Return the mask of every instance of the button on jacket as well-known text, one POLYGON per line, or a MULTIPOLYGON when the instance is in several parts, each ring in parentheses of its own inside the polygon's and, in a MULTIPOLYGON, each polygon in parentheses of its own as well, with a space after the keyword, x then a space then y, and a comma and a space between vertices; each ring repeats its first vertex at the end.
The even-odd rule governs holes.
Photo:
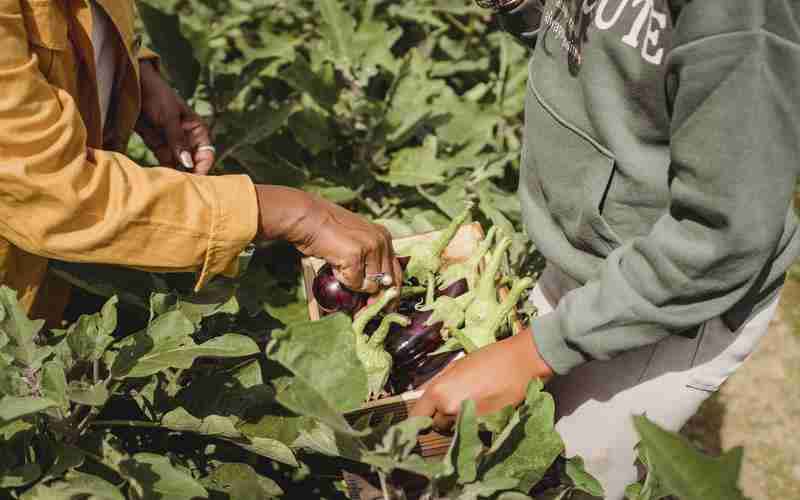
POLYGON ((247 176, 200 177, 162 167, 142 168, 122 153, 140 113, 139 59, 157 57, 142 48, 134 29, 135 8, 132 1, 96 0, 112 20, 116 33, 116 72, 107 125, 102 127, 92 41, 92 12, 89 0, 0 0, 0 167, 0 282, 17 290, 23 305, 33 316, 53 318, 61 313, 68 296, 68 287, 47 273, 49 259, 122 265, 152 271, 200 271, 198 288, 215 275, 235 273, 237 256, 256 235, 258 212, 254 186, 247 176))

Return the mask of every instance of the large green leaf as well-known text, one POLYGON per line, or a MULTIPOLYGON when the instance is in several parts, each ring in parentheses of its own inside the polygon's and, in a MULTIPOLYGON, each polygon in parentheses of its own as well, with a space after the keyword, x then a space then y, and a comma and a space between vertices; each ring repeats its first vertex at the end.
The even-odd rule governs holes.
POLYGON ((476 481, 479 462, 478 458, 483 450, 483 446, 478 434, 478 420, 476 414, 476 409, 474 401, 468 400, 463 403, 456 426, 456 432, 445 460, 452 465, 457 474, 457 482, 464 484, 476 481))
POLYGON ((330 406, 340 412, 346 412, 359 408, 367 398, 367 379, 365 370, 355 351, 355 335, 352 329, 350 319, 343 314, 335 314, 316 321, 310 321, 292 324, 284 330, 274 332, 266 352, 268 358, 281 364, 318 393, 324 396, 330 406))
POLYGON ((526 492, 542 479, 545 473, 563 450, 564 446, 561 438, 554 427, 555 404, 551 395, 543 391, 543 384, 537 380, 530 384, 525 402, 513 416, 507 427, 495 440, 489 452, 483 474, 484 479, 511 478, 519 481, 518 490, 526 492))
POLYGON ((180 17, 176 14, 169 14, 153 6, 146 0, 139 0, 138 5, 140 16, 146 27, 154 48, 159 53, 162 63, 166 68, 172 82, 183 97, 188 99, 194 95, 202 67, 195 57, 192 45, 182 33, 181 28, 180 17))
POLYGON ((741 448, 736 448, 719 458, 709 457, 694 449, 685 438, 675 433, 668 432, 649 420, 644 416, 635 416, 634 424, 641 438, 641 446, 645 449, 649 465, 662 483, 672 494, 684 500, 735 500, 744 498, 738 486, 743 454, 741 448))
POLYGON ((126 378, 145 377, 170 368, 189 368, 197 357, 228 358, 248 356, 260 352, 257 345, 251 338, 237 334, 225 334, 198 345, 190 336, 195 330, 195 324, 180 311, 175 310, 166 313, 156 318, 147 329, 130 336, 123 344, 112 368, 112 375, 116 378, 126 378))

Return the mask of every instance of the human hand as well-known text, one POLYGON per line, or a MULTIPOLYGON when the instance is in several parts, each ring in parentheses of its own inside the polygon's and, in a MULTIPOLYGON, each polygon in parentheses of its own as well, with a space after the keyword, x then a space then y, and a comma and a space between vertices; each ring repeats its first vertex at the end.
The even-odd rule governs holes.
POLYGON ((147 146, 155 155, 161 164, 182 168, 200 175, 206 175, 213 166, 215 159, 215 152, 212 146, 209 129, 205 123, 187 104, 164 79, 151 61, 141 61, 142 110, 135 129, 147 146))
POLYGON ((463 401, 472 400, 476 403, 478 416, 498 411, 509 405, 516 406, 524 400, 528 386, 533 378, 538 378, 545 382, 551 378, 554 373, 542 358, 537 349, 530 330, 526 329, 516 335, 490 345, 452 363, 423 387, 424 392, 411 411, 408 417, 421 416, 432 417, 434 430, 447 431, 452 427, 463 401))
POLYGON ((391 235, 383 226, 372 223, 360 216, 319 196, 291 188, 261 185, 256 187, 260 213, 260 237, 267 239, 282 239, 292 244, 305 255, 321 258, 332 266, 337 279, 349 289, 371 293, 376 293, 381 290, 381 281, 369 278, 383 273, 391 277, 393 286, 402 283, 402 270, 394 254, 391 235))

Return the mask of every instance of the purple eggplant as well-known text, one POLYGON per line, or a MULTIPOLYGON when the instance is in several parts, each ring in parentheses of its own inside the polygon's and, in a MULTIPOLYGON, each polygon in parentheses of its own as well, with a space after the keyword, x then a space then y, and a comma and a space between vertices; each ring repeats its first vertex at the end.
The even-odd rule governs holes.
POLYGON ((468 292, 468 284, 466 279, 460 279, 452 284, 444 290, 437 290, 436 297, 443 296, 447 296, 452 298, 456 298, 468 292))
POLYGON ((411 324, 406 327, 394 326, 385 343, 385 350, 392 355, 395 366, 399 368, 413 366, 430 353, 439 348, 444 342, 440 332, 443 325, 441 322, 430 325, 425 324, 431 315, 433 311, 417 311, 410 315, 411 324))
POLYGON ((420 387, 431 379, 459 356, 462 352, 456 351, 433 356, 429 356, 422 360, 415 368, 411 368, 408 376, 411 389, 415 389, 420 387))
POLYGON ((351 316, 366 304, 368 296, 365 294, 349 290, 335 278, 332 267, 326 263, 318 272, 314 280, 312 288, 312 292, 322 311, 327 314, 331 314, 337 312, 343 312, 351 316))

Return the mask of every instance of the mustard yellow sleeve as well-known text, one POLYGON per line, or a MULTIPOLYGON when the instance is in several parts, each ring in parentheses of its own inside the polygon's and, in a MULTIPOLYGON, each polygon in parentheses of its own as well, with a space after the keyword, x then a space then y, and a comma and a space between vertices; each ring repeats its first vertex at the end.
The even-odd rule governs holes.
POLYGON ((0 38, 3 48, 0 58, 0 220, 0 235, 18 247, 36 255, 68 261, 114 264, 157 271, 179 271, 200 270, 199 288, 215 275, 232 271, 241 252, 253 239, 257 231, 258 210, 254 186, 247 176, 200 177, 164 168, 142 168, 122 154, 88 148, 86 129, 75 103, 67 92, 48 83, 39 70, 36 55, 30 53, 19 0, 0 0, 0 38))

